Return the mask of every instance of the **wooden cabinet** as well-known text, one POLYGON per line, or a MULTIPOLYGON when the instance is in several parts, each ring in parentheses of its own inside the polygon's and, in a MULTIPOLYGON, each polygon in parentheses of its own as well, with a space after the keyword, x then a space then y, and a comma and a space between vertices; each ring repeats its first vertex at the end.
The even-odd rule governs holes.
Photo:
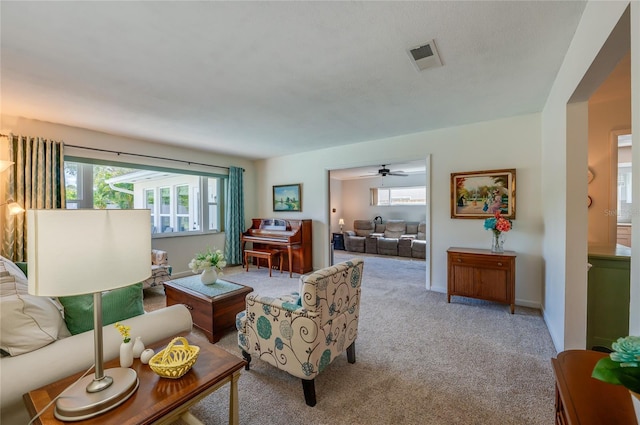
POLYGON ((493 253, 489 250, 465 248, 448 248, 448 268, 447 301, 451 302, 451 296, 456 295, 509 304, 511 314, 514 314, 515 298, 515 264, 516 254, 510 250, 502 253, 493 253))
POLYGON ((627 247, 631 247, 631 225, 626 225, 622 224, 617 226, 617 243, 627 247))
POLYGON ((588 350, 568 350, 558 354, 557 358, 551 360, 556 382, 555 425, 631 425, 637 423, 631 397, 629 391, 621 385, 615 385, 600 381, 590 376, 598 360, 606 356, 606 354, 588 350))
POLYGON ((630 280, 631 278, 630 267, 631 249, 621 245, 602 246, 598 245, 590 245, 588 251, 588 261, 592 266, 588 272, 587 311, 587 348, 591 349, 596 346, 611 348, 611 344, 621 337, 627 336, 629 331, 630 280))

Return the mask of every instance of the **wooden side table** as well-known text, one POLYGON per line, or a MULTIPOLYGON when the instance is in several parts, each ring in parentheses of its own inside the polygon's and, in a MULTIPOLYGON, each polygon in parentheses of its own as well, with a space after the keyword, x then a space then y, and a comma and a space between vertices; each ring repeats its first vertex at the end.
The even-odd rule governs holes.
POLYGON ((623 386, 606 383, 591 377, 593 369, 598 360, 606 356, 608 354, 587 350, 568 350, 558 354, 557 358, 551 360, 556 381, 555 424, 561 425, 632 425, 637 423, 634 409, 629 391, 623 386))
POLYGON ((489 250, 466 248, 451 248, 447 249, 448 260, 447 302, 450 302, 453 295, 475 298, 509 304, 511 314, 514 314, 515 302, 515 264, 516 254, 510 250, 500 253, 494 253, 489 250))
MULTIPOLYGON (((196 333, 182 334, 192 344, 200 347, 200 352, 197 360, 192 369, 179 379, 162 378, 153 372, 149 366, 141 363, 139 359, 135 359, 132 368, 137 372, 140 385, 136 392, 121 405, 105 413, 83 421, 72 422, 81 425, 96 425, 107 424, 130 425, 170 424, 180 419, 190 424, 202 423, 189 413, 189 408, 205 397, 228 383, 230 384, 229 425, 239 425, 238 389, 237 384, 241 369, 246 365, 245 361, 208 342, 196 333)), ((32 417, 78 378, 83 373, 79 373, 38 389, 31 391, 23 396, 24 402, 32 417)), ((54 416, 54 409, 52 405, 33 423, 44 425, 61 425, 68 423, 57 420, 54 416)), ((171 338, 151 346, 158 352, 170 342, 171 338)), ((119 367, 119 358, 106 362, 106 367, 119 367)))

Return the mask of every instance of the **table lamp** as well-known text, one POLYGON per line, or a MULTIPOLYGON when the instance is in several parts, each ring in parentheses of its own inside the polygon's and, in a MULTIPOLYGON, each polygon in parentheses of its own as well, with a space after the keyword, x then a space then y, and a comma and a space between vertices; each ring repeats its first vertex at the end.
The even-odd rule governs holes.
POLYGON ((114 408, 124 402, 137 390, 139 382, 136 372, 128 368, 111 368, 104 371, 103 358, 102 292, 141 282, 151 274, 150 262, 151 242, 149 210, 76 210, 58 209, 53 210, 27 210, 28 248, 28 292, 33 295, 54 297, 59 296, 69 296, 92 293, 94 301, 94 330, 95 376, 87 376, 65 390, 56 401, 54 416, 62 421, 79 421, 98 415, 114 408))
POLYGON ((338 223, 340 227, 340 231, 341 233, 343 232, 344 220, 343 218, 340 218, 338 223))

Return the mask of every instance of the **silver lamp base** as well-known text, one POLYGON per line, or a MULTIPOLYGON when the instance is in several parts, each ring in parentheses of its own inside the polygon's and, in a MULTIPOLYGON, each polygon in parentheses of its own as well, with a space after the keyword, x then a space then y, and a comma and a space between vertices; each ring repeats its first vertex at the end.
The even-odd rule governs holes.
POLYGON ((54 414, 57 419, 64 421, 81 421, 96 416, 112 409, 121 404, 134 394, 140 384, 136 373, 133 369, 127 368, 113 368, 105 370, 105 376, 113 377, 113 382, 109 387, 97 392, 88 392, 87 387, 95 380, 93 375, 85 377, 73 386, 65 390, 56 403, 54 414))

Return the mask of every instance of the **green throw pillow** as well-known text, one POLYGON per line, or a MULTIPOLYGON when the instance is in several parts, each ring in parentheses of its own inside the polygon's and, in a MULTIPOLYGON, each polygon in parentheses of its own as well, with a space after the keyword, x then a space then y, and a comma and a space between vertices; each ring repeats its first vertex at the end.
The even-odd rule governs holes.
MULTIPOLYGON (((109 291, 102 294, 102 312, 103 326, 107 325, 139 315, 144 314, 143 303, 143 284, 139 283, 130 286, 109 291)), ((58 298, 64 309, 64 318, 69 332, 73 335, 81 333, 93 329, 94 320, 93 315, 93 294, 64 297, 58 298)))

